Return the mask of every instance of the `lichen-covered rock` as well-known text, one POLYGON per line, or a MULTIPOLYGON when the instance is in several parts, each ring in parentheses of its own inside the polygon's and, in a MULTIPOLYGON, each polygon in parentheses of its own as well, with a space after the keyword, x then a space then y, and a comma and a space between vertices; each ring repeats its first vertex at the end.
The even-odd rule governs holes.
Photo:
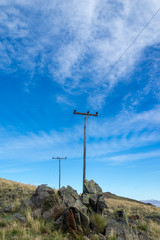
POLYGON ((16 219, 20 221, 21 222, 25 223, 27 220, 24 215, 23 215, 19 213, 14 213, 14 216, 13 214, 14 219, 16 219))
POLYGON ((117 211, 113 214, 111 219, 108 219, 107 225, 106 226, 105 233, 106 237, 113 235, 114 238, 115 236, 115 239, 120 240, 127 239, 127 238, 131 240, 137 240, 136 235, 132 233, 131 234, 131 229, 129 227, 128 223, 128 219, 124 210, 121 210, 117 211))
POLYGON ((14 210, 15 206, 16 205, 12 204, 8 206, 3 209, 3 212, 6 213, 12 212, 14 210))
POLYGON ((99 185, 92 180, 88 181, 89 180, 85 179, 84 186, 84 194, 102 194, 102 190, 99 185))
POLYGON ((102 214, 104 209, 108 208, 107 207, 105 200, 103 196, 102 194, 101 197, 100 195, 97 201, 97 205, 96 212, 100 214, 102 214))
POLYGON ((80 200, 76 200, 76 201, 73 207, 77 208, 79 211, 84 213, 87 214, 87 208, 80 200))
POLYGON ((53 189, 43 184, 43 185, 38 186, 38 187, 35 192, 32 196, 30 200, 31 200, 32 204, 31 203, 31 207, 33 206, 35 208, 41 208, 43 212, 44 212, 51 208, 55 205, 57 204, 57 199, 55 193, 53 189))
POLYGON ((79 196, 76 190, 75 191, 72 187, 68 186, 66 187, 68 188, 63 187, 59 190, 59 194, 63 202, 66 206, 67 207, 75 206, 74 205, 77 200, 80 200, 79 196))
POLYGON ((102 214, 103 210, 108 207, 107 206, 105 200, 102 194, 101 195, 99 194, 83 194, 82 197, 82 201, 83 205, 84 205, 88 208, 88 212, 93 212, 97 213, 102 214))
POLYGON ((96 212, 97 212, 97 206, 99 195, 95 194, 87 194, 89 198, 89 204, 93 211, 96 212))

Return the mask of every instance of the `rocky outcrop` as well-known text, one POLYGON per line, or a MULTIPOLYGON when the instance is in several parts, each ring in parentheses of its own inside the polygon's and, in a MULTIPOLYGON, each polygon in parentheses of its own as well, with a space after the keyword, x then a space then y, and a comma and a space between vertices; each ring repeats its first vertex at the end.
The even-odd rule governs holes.
POLYGON ((80 200, 80 198, 76 190, 75 191, 72 187, 68 186, 66 187, 68 188, 63 187, 60 189, 58 193, 66 207, 69 207, 74 206, 77 200, 80 200))
POLYGON ((77 191, 68 185, 67 188, 63 187, 58 191, 58 195, 56 195, 53 189, 43 184, 38 187, 35 192, 32 196, 30 200, 28 200, 25 204, 30 206, 33 210, 33 217, 42 217, 46 221, 50 220, 54 221, 56 226, 66 231, 74 232, 78 232, 82 234, 90 229, 90 220, 87 214, 96 213, 102 213, 105 208, 107 207, 104 199, 102 194, 102 190, 93 180, 89 181, 85 180, 85 190, 82 196, 78 195, 77 191))
POLYGON ((88 208, 88 212, 92 213, 93 212, 97 213, 102 214, 104 209, 108 207, 107 206, 104 198, 102 194, 102 190, 97 183, 95 183, 92 179, 91 181, 85 180, 84 187, 85 185, 84 192, 82 195, 82 203, 88 208))
POLYGON ((49 187, 44 184, 39 186, 38 187, 35 192, 32 196, 30 200, 30 203, 29 203, 32 208, 41 208, 43 212, 47 211, 48 210, 53 207, 53 206, 57 204, 58 201, 56 197, 55 193, 53 189, 49 187))
POLYGON ((102 190, 99 185, 92 180, 88 181, 89 180, 85 179, 84 186, 84 194, 94 194, 99 195, 100 194, 101 195, 102 194, 102 190))

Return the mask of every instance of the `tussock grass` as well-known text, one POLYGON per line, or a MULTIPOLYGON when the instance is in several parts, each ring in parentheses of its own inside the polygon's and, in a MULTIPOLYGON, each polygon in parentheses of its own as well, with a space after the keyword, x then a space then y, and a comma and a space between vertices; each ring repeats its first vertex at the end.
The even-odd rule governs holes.
POLYGON ((90 220, 93 226, 97 233, 104 233, 105 228, 106 224, 106 220, 102 215, 98 214, 93 214, 90 216, 90 220))

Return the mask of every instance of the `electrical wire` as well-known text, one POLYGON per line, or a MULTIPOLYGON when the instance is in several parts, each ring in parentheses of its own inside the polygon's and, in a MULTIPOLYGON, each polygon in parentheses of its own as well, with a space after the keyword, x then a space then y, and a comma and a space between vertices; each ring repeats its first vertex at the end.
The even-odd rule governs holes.
POLYGON ((109 72, 110 73, 115 67, 123 57, 130 48, 136 41, 148 26, 151 22, 156 16, 159 12, 160 11, 160 7, 154 14, 148 22, 146 23, 142 29, 135 38, 129 45, 125 50, 123 53, 114 64, 111 68, 109 72))

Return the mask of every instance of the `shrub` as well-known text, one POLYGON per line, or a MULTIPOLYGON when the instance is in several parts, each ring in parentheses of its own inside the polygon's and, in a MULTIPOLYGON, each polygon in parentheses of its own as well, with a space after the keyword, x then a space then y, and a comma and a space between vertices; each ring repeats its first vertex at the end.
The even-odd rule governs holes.
POLYGON ((93 227, 96 231, 97 233, 101 233, 103 234, 105 230, 106 222, 105 218, 99 214, 92 214, 90 217, 91 223, 93 227))

